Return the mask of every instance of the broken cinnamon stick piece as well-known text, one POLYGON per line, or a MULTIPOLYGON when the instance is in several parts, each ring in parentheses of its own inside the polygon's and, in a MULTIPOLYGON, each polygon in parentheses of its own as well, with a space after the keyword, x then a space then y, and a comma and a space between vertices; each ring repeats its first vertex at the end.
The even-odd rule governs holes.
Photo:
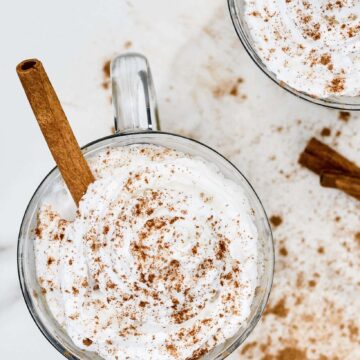
POLYGON ((24 89, 38 123, 67 186, 73 198, 77 205, 87 189, 89 184, 94 181, 94 177, 81 151, 57 96, 40 61, 36 59, 30 59, 22 62, 17 66, 16 70, 24 89))
POLYGON ((334 188, 341 190, 354 197, 360 200, 360 177, 347 174, 338 171, 328 170, 330 171, 325 171, 321 174, 320 179, 320 184, 325 187, 334 188))
POLYGON ((307 145, 304 152, 310 154, 314 156, 327 166, 323 170, 327 169, 340 170, 345 173, 356 175, 360 175, 360 169, 357 165, 340 154, 329 146, 316 139, 317 138, 312 138, 307 145))
POLYGON ((312 154, 308 153, 304 151, 304 152, 300 154, 299 161, 300 164, 305 167, 317 174, 320 175, 327 169, 331 169, 331 165, 328 164, 328 163, 312 154))

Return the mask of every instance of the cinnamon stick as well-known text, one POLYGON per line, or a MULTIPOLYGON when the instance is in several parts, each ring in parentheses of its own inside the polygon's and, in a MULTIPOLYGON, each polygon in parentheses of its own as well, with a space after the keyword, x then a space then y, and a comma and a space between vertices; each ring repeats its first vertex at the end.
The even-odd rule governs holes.
POLYGON ((73 198, 77 205, 87 189, 88 185, 94 181, 94 177, 81 151, 57 96, 43 67, 42 63, 36 59, 30 59, 24 61, 17 65, 16 70, 38 123, 56 163, 73 198))
POLYGON ((331 169, 331 165, 329 165, 329 163, 324 161, 323 159, 319 158, 312 154, 308 153, 304 151, 304 152, 300 154, 299 161, 300 164, 305 167, 317 174, 320 175, 323 171, 327 169, 331 169))
MULTIPOLYGON (((354 163, 349 160, 327 145, 323 143, 315 138, 312 138, 307 145, 304 151, 304 153, 310 154, 317 158, 321 162, 323 167, 321 172, 327 169, 339 170, 345 173, 356 175, 360 175, 360 168, 354 163)), ((309 166, 310 171, 311 170, 319 174, 320 164, 319 162, 312 170, 309 166)))
POLYGON ((328 170, 330 171, 325 171, 321 174, 320 179, 320 184, 325 187, 335 188, 341 190, 354 197, 360 200, 360 177, 342 173, 338 171, 328 170))

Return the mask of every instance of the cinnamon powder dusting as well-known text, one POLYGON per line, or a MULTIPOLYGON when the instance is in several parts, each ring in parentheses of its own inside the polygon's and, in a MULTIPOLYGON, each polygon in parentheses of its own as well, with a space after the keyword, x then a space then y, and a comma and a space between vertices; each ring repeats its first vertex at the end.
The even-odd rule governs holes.
POLYGON ((333 78, 329 86, 328 87, 329 92, 334 93, 339 93, 343 91, 345 87, 345 79, 342 77, 336 76, 338 77, 333 78))
POLYGON ((264 315, 272 314, 279 317, 285 318, 288 314, 289 310, 286 308, 285 303, 285 298, 283 298, 277 302, 274 306, 275 307, 269 307, 265 310, 264 315))
POLYGON ((331 134, 331 129, 326 127, 324 127, 321 131, 321 136, 326 137, 330 136, 331 134))
POLYGON ((84 339, 83 340, 83 344, 86 346, 91 346, 92 344, 93 343, 91 339, 87 338, 86 338, 84 339))
POLYGON ((110 70, 111 60, 106 60, 103 65, 102 69, 103 75, 103 81, 101 85, 105 90, 109 88, 110 84, 110 70))
POLYGON ((348 122, 351 116, 351 113, 347 111, 340 111, 338 116, 339 120, 344 122, 348 122))

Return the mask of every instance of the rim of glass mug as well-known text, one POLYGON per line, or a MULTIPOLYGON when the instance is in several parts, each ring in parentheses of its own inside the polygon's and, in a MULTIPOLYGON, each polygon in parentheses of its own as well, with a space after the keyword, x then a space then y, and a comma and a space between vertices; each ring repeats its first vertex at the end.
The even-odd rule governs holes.
POLYGON ((354 111, 360 111, 360 97, 356 97, 336 96, 325 98, 316 97, 306 93, 297 90, 277 78, 277 77, 273 72, 269 70, 260 57, 254 46, 253 47, 254 42, 252 38, 245 19, 243 15, 244 14, 245 0, 228 0, 228 6, 232 22, 239 39, 248 54, 254 62, 262 71, 265 74, 279 86, 297 97, 312 103, 332 109, 354 111))
MULTIPOLYGON (((114 59, 112 66, 112 81, 114 97, 115 125, 118 133, 95 140, 91 142, 82 148, 84 154, 92 155, 91 153, 116 142, 126 145, 132 143, 144 143, 144 141, 132 141, 137 138, 146 138, 150 144, 158 141, 160 146, 167 137, 169 144, 180 142, 185 147, 192 143, 194 153, 199 154, 203 150, 206 156, 214 156, 229 168, 242 182, 255 202, 254 207, 262 216, 263 230, 267 253, 266 263, 262 264, 264 270, 262 274, 264 286, 259 288, 259 300, 251 318, 243 331, 227 341, 221 348, 216 348, 209 354, 211 359, 224 359, 244 341, 254 328, 261 316, 269 297, 272 285, 274 270, 274 248, 271 230, 263 205, 252 186, 239 170, 231 162, 218 152, 207 145, 195 140, 176 134, 156 131, 159 124, 157 114, 156 101, 149 67, 145 58, 137 54, 127 54, 114 59), (142 98, 143 102, 137 101, 136 106, 140 109, 134 109, 134 102, 131 107, 126 107, 125 100, 131 94, 130 87, 137 89, 137 96, 142 93, 139 89, 145 91, 142 98), (125 87, 128 91, 119 93, 119 86, 125 87), (126 73, 119 74, 119 64, 126 73), (134 80, 134 71, 140 76, 134 80), (145 110, 139 108, 146 103, 145 110), (146 94, 145 86, 149 90, 146 94)), ((28 263, 29 256, 25 249, 33 250, 31 232, 31 226, 37 213, 40 200, 49 183, 61 175, 55 166, 41 182, 35 191, 25 211, 19 232, 17 253, 19 281, 25 302, 34 321, 42 333, 53 346, 68 359, 80 359, 84 356, 89 359, 101 359, 97 354, 81 350, 76 347, 66 333, 48 311, 45 298, 41 294, 29 285, 32 280, 38 289, 37 279, 30 278, 28 266, 35 265, 28 263), (51 325, 57 328, 50 330, 51 325)))

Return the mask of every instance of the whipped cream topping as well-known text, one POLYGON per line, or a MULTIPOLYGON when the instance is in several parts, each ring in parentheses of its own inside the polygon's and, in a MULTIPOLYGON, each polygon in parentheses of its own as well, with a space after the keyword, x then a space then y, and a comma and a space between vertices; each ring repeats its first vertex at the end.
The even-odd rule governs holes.
POLYGON ((196 359, 235 334, 247 321, 257 281, 257 231, 252 219, 253 215, 244 192, 240 186, 227 179, 212 165, 204 160, 162 147, 147 145, 134 145, 125 147, 108 148, 93 156, 89 161, 96 179, 82 199, 73 219, 63 219, 63 211, 67 208, 68 196, 62 184, 58 184, 51 189, 40 210, 35 242, 36 265, 39 284, 53 315, 79 348, 96 352, 105 359, 196 359))
POLYGON ((297 90, 314 96, 326 98, 333 96, 358 96, 360 92, 360 2, 356 0, 319 0, 315 1, 305 0, 245 0, 245 18, 255 44, 255 48, 265 64, 279 79, 297 90))

